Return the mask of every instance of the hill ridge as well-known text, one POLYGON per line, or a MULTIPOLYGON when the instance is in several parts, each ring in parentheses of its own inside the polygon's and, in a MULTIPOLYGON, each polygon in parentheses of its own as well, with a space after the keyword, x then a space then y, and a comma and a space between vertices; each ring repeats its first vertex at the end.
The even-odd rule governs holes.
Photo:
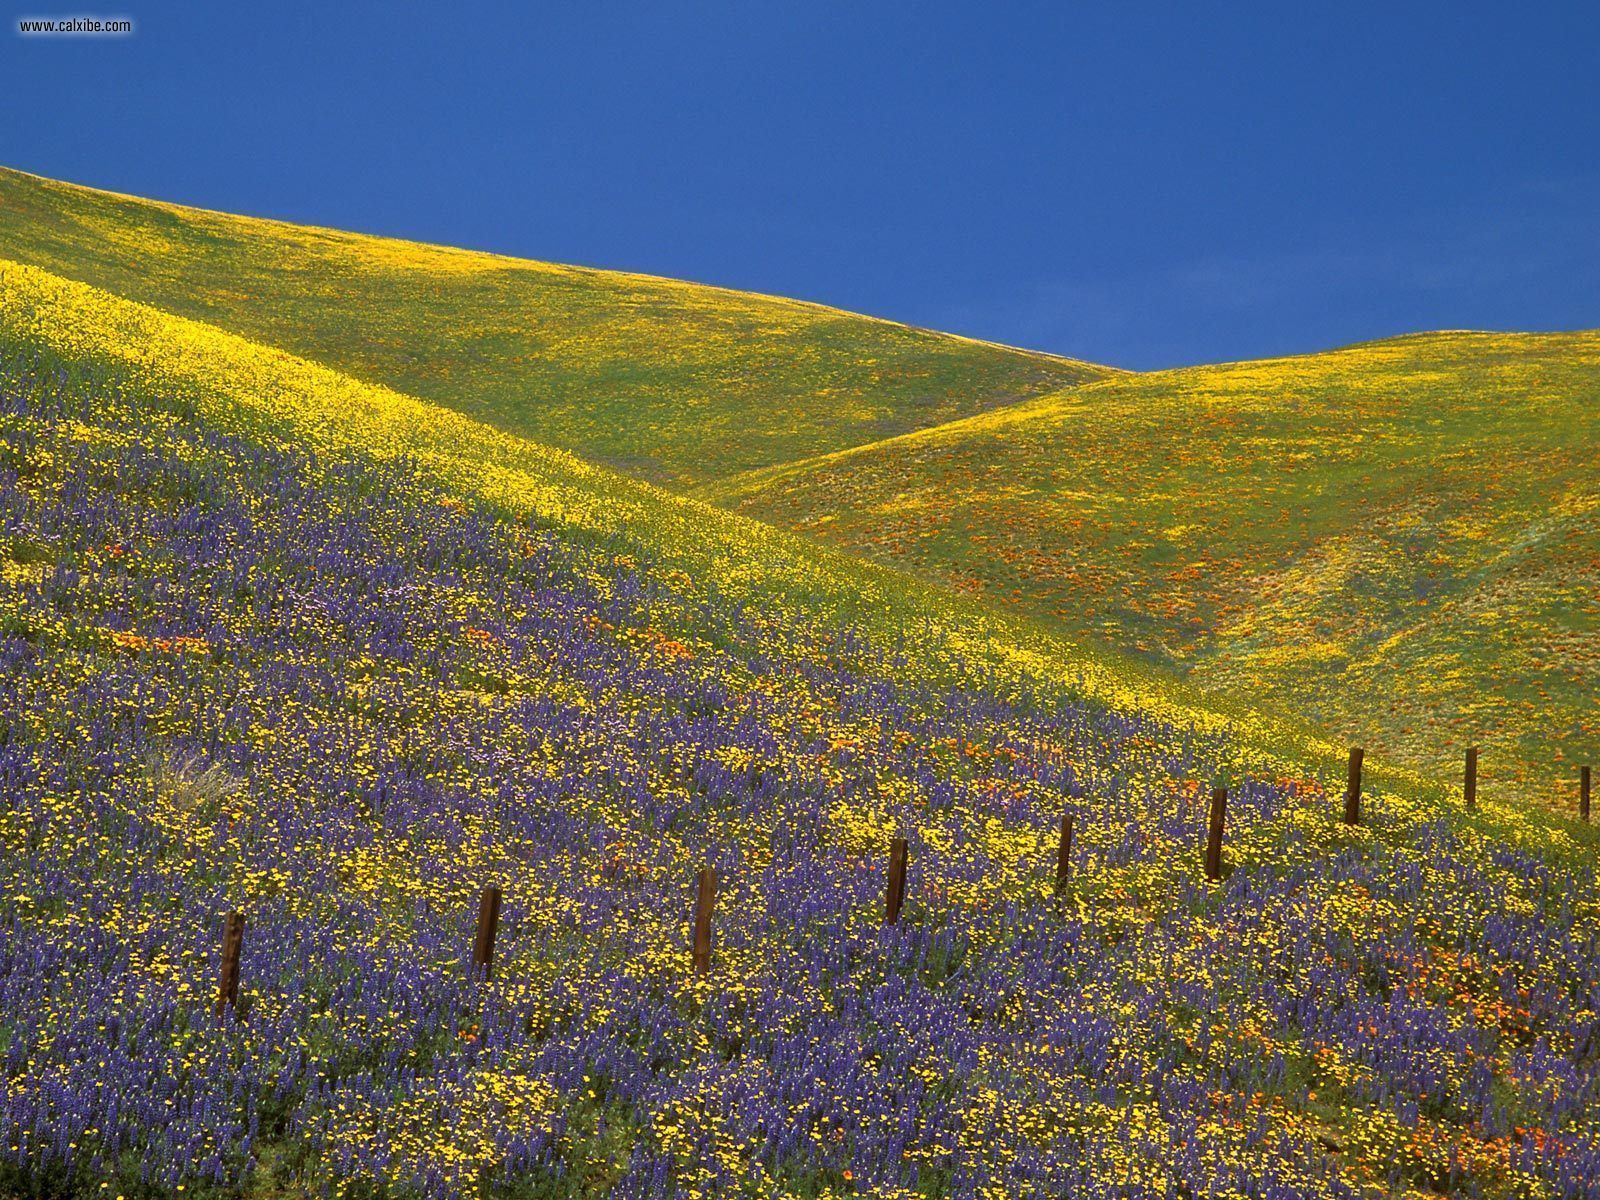
POLYGON ((83 187, 0 167, 0 254, 273 344, 371 382, 384 383, 659 482, 685 484, 1013 402, 1086 378, 1126 374, 1119 369, 861 314, 814 302, 638 273, 569 265, 225 213, 83 187))
MULTIPOLYGON (((1071 385, 996 409, 951 419, 945 422, 787 462, 776 463, 695 487, 693 494, 718 502, 717 497, 736 497, 744 488, 796 471, 840 461, 887 446, 908 444, 923 439, 931 441, 991 423, 1014 423, 1047 417, 1059 404, 1077 402, 1103 385, 1116 386, 1119 375, 1071 385)), ((1326 349, 1254 359, 1226 360, 1127 373, 1148 381, 1175 379, 1189 374, 1234 368, 1263 367, 1323 359, 1391 345, 1429 344, 1459 337, 1490 339, 1563 340, 1591 340, 1600 346, 1600 326, 1558 331, 1494 331, 1470 329, 1423 330, 1338 345, 1326 349)))
POLYGON ((746 289, 706 281, 615 267, 537 258, 472 247, 213 208, 61 179, 0 164, 0 176, 15 175, 56 188, 69 189, 185 214, 256 223, 285 230, 329 235, 333 240, 382 242, 398 247, 501 261, 510 266, 530 267, 663 284, 673 284, 714 293, 818 310, 827 314, 896 327, 943 338, 1117 374, 1137 374, 1131 369, 1096 363, 1068 355, 920 325, 898 319, 780 293, 746 289))

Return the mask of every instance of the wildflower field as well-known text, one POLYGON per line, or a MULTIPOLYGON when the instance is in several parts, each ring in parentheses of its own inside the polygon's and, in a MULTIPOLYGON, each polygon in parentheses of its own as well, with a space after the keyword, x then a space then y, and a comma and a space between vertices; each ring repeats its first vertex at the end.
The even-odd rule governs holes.
POLYGON ((227 332, 16 264, 0 264, 0 1192, 40 1197, 770 1197, 1589 1196, 1600 1178, 1600 917, 1592 830, 1488 796, 1466 814, 1454 784, 1375 764, 1359 826, 1340 822, 1341 749, 1280 720, 1206 710, 1188 691, 1018 619, 227 332), (689 917, 697 870, 718 872, 710 972, 689 970, 689 917), (223 918, 245 914, 237 1007, 215 1016, 223 918), (500 885, 505 903, 489 978, 470 964, 479 890, 500 885), (1224 879, 1203 874, 1204 795, 1229 788, 1224 879), (883 924, 886 849, 895 835, 910 842, 909 888, 899 922, 883 924), (1061 815, 1076 828, 1067 886, 1054 886, 1061 815))
POLYGON ((1600 332, 1544 335, 1445 333, 1405 337, 1318 355, 1118 377, 912 434, 710 485, 709 498, 854 551, 871 554, 1181 673, 1210 692, 1294 715, 1434 773, 1458 771, 1467 746, 1482 745, 1486 789, 1573 812, 1577 764, 1600 758, 1600 492, 1592 449, 1600 437, 1600 332))

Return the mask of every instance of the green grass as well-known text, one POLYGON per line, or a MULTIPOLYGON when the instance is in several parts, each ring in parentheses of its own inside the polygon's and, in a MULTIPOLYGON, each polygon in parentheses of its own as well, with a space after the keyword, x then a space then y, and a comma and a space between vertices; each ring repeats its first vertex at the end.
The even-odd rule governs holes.
POLYGON ((1566 806, 1574 803, 1576 764, 1600 758, 1600 724, 1594 705, 1600 651, 1600 494, 1593 447, 1600 442, 1600 333, 1546 335, 1444 333, 1407 337, 1310 356, 1121 377, 869 446, 760 471, 704 489, 706 497, 1044 619, 1059 630, 1133 651, 1220 696, 1298 715, 1332 732, 1450 778, 1466 745, 1483 743, 1483 787, 1566 806))
POLYGON ((1107 368, 908 327, 815 305, 632 274, 556 265, 209 212, 83 188, 0 168, 0 255, 296 353, 359 378, 442 404, 505 429, 658 482, 691 484, 929 426, 1111 373, 1107 368))

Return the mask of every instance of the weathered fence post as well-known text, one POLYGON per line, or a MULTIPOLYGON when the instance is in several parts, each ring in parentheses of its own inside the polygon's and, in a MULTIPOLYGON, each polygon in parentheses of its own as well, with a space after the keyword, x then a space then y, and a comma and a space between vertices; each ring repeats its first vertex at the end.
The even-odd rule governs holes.
POLYGON ((692 963, 694 974, 703 976, 709 973, 711 956, 711 923, 715 894, 715 871, 708 865, 699 872, 694 916, 692 946, 692 963))
POLYGON ((226 917, 222 951, 222 958, 215 1012, 219 1020, 231 1009, 236 1009, 238 998, 244 917, 243 913, 234 910, 226 917))
POLYGON ((1583 765, 1580 769, 1580 788, 1579 809, 1580 819, 1586 822, 1590 820, 1591 786, 1591 766, 1583 765))
POLYGON ((481 972, 483 979, 487 980, 491 970, 502 896, 499 886, 490 884, 484 887, 481 894, 472 963, 481 972))
POLYGON ((1066 887, 1070 873, 1074 819, 1072 814, 1064 813, 1061 818, 1056 873, 1056 889, 1059 893, 1066 887))
POLYGON ((908 855, 908 844, 905 838, 893 838, 891 844, 886 897, 885 924, 895 924, 902 908, 906 884, 908 855))
POLYGON ((1227 796, 1226 788, 1218 787, 1213 790, 1211 800, 1207 841, 1205 855, 1205 869, 1207 877, 1213 880, 1222 879, 1222 846, 1227 796))
POLYGON ((1476 803, 1477 784, 1478 748, 1474 746, 1467 749, 1465 760, 1464 799, 1466 808, 1474 808, 1476 803))
POLYGON ((1345 803, 1344 822, 1353 825, 1360 824, 1361 794, 1361 781, 1364 750, 1360 747, 1352 747, 1349 753, 1347 784, 1345 803))

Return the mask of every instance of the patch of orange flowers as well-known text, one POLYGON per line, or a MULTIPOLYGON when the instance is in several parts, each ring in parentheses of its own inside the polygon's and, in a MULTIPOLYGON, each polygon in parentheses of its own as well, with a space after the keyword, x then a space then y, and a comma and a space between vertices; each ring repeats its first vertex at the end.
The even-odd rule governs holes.
POLYGON ((159 637, 153 638, 131 632, 109 631, 109 639, 115 647, 134 653, 148 651, 201 655, 209 653, 211 647, 207 639, 197 637, 181 636, 171 638, 159 637))

